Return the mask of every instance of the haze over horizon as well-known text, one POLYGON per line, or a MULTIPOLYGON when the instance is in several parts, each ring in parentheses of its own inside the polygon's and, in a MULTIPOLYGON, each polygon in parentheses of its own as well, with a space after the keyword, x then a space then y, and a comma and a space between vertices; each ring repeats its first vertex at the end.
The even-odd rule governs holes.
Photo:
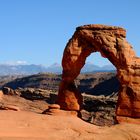
MULTIPOLYGON (((4 66, 8 65, 6 66, 21 66, 36 65, 37 66, 49 68, 50 67, 62 67, 61 64, 62 63, 58 63, 56 62, 49 65, 38 64, 30 63, 29 63, 25 61, 10 61, 8 62, 9 61, 1 63, 0 62, 0 66, 6 65, 4 66)), ((109 67, 107 66, 114 68, 116 67, 111 63, 106 63, 101 65, 97 64, 93 63, 95 62, 90 61, 86 61, 85 65, 89 65, 102 68, 103 67, 109 67)))
MULTIPOLYGON (((77 26, 88 24, 104 24, 111 25, 120 26, 124 27, 127 31, 127 39, 132 45, 134 49, 138 56, 140 56, 140 46, 139 48, 140 41, 139 37, 140 29, 140 18, 137 16, 140 12, 140 7, 139 9, 140 1, 138 0, 132 1, 124 0, 120 0, 113 2, 110 0, 102 1, 104 0, 95 1, 97 0, 75 0, 67 1, 63 0, 59 1, 51 0, 4 0, 0 0, 0 31, 0 44, 1 56, 0 63, 27 64, 41 64, 47 66, 52 64, 57 63, 61 64, 61 62, 63 51, 68 41, 73 34, 77 26)), ((99 53, 95 53, 88 58, 86 62, 91 62, 96 65, 101 66, 110 64, 108 60, 101 57, 99 53)))

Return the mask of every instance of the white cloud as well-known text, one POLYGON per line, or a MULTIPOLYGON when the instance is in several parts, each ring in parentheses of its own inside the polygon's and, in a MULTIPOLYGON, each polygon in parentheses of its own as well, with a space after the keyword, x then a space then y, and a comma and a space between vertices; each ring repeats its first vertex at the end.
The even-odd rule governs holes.
POLYGON ((19 61, 7 61, 1 64, 12 65, 24 65, 28 64, 27 61, 21 60, 17 60, 19 61))
POLYGON ((18 60, 16 63, 20 65, 23 65, 28 63, 25 61, 18 60))

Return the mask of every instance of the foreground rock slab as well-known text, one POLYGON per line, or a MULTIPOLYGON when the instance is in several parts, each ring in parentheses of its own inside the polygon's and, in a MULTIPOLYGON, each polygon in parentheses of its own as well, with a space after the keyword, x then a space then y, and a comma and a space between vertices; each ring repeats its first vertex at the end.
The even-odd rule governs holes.
POLYGON ((45 115, 22 111, 18 112, 10 111, 0 111, 0 139, 5 140, 20 140, 18 139, 25 140, 65 140, 63 139, 72 140, 109 140, 107 139, 116 140, 139 140, 140 138, 140 125, 132 124, 121 124, 111 127, 99 127, 85 122, 78 118, 74 116, 56 115, 45 115))

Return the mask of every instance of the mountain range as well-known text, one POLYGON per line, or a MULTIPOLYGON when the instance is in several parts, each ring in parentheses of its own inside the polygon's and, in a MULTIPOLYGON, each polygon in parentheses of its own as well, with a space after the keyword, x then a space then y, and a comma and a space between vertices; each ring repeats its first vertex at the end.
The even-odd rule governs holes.
MULTIPOLYGON (((0 64, 0 75, 28 75, 40 73, 44 73, 44 72, 61 74, 62 70, 62 66, 60 64, 56 63, 55 63, 51 65, 47 67, 46 67, 42 65, 29 64, 23 65, 12 65, 4 64, 0 64)), ((84 67, 82 68, 81 73, 86 73, 101 72, 114 71, 115 69, 116 68, 112 65, 106 65, 101 67, 93 64, 91 63, 86 63, 84 67)))

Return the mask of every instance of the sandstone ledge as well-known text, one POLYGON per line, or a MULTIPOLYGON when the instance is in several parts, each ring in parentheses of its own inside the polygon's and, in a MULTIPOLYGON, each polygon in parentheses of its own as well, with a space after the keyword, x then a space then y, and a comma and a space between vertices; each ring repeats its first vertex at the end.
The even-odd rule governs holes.
POLYGON ((122 35, 120 36, 126 37, 126 30, 124 28, 116 26, 112 26, 99 24, 88 24, 90 25, 85 25, 77 27, 76 29, 77 31, 80 30, 94 30, 92 31, 96 30, 100 31, 101 30, 112 31, 113 33, 113 31, 117 34, 122 35))

